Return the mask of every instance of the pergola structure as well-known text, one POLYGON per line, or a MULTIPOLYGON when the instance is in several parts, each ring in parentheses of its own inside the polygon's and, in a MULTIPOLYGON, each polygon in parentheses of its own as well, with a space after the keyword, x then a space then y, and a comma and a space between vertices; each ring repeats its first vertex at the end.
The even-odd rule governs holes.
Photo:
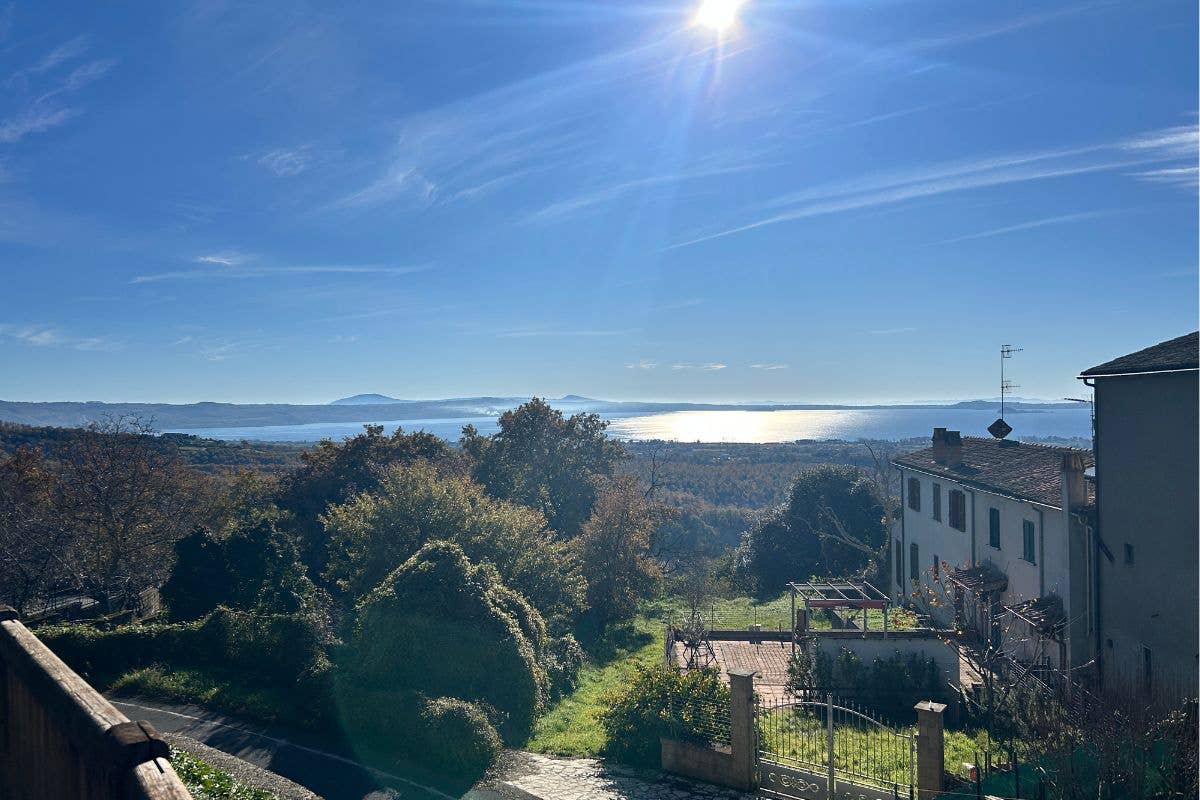
POLYGON ((794 655, 798 630, 797 609, 797 600, 802 600, 804 611, 804 630, 808 625, 812 609, 834 609, 863 610, 863 631, 868 630, 869 620, 866 610, 877 609, 883 610, 883 629, 885 636, 888 630, 890 600, 887 595, 868 582, 830 581, 792 582, 788 584, 791 594, 792 648, 794 655))

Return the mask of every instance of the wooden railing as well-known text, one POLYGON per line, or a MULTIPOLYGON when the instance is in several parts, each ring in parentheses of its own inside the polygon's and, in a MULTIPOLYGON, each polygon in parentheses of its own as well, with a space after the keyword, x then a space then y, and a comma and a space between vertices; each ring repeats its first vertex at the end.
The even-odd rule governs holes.
POLYGON ((192 800, 190 795, 169 763, 167 744, 148 722, 132 722, 67 666, 21 623, 13 610, 0 605, 0 798, 7 800, 76 800, 192 800))

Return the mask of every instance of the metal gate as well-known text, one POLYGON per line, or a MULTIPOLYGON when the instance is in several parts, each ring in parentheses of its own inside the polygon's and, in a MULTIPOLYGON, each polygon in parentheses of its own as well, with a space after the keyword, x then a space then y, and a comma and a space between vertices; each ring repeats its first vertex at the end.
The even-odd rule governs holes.
POLYGON ((909 730, 893 727, 869 715, 865 710, 834 702, 833 694, 822 701, 784 698, 772 701, 759 701, 756 705, 760 788, 775 795, 816 800, 853 797, 857 800, 892 800, 912 797, 914 793, 916 757, 914 734, 909 730))

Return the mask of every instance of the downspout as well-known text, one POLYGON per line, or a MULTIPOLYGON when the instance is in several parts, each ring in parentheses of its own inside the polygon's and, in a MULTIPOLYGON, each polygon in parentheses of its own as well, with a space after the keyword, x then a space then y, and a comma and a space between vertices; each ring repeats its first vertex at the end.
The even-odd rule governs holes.
POLYGON ((1093 390, 1092 419, 1092 436, 1094 468, 1094 482, 1096 498, 1096 510, 1094 524, 1092 529, 1093 559, 1095 567, 1094 582, 1094 614, 1096 634, 1095 643, 1095 654, 1096 672, 1102 687, 1104 671, 1105 645, 1102 618, 1102 565, 1100 548, 1101 538, 1101 515, 1100 511, 1101 479, 1098 428, 1099 430, 1099 409, 1095 392, 1096 386, 1093 379, 1082 378, 1084 385, 1093 390))
POLYGON ((1039 507, 1037 510, 1039 518, 1038 529, 1039 542, 1038 543, 1039 551, 1038 555, 1039 563, 1039 597, 1045 597, 1045 558, 1044 554, 1045 550, 1044 531, 1044 511, 1039 507))
POLYGON ((907 506, 905 473, 902 469, 898 469, 900 476, 901 498, 901 507, 900 511, 901 519, 901 545, 898 557, 897 588, 902 601, 907 598, 907 593, 904 589, 905 576, 908 574, 906 570, 904 561, 907 556, 906 525, 906 514, 907 506))

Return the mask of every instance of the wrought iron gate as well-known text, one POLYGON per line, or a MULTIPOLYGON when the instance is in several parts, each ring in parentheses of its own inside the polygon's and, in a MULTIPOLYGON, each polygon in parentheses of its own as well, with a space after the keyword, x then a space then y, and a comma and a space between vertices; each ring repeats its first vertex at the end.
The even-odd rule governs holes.
POLYGON ((882 800, 913 797, 916 760, 915 739, 911 731, 891 726, 848 704, 835 703, 833 695, 827 695, 824 700, 783 698, 775 701, 759 701, 756 705, 760 787, 773 794, 815 800, 849 797, 882 800))

